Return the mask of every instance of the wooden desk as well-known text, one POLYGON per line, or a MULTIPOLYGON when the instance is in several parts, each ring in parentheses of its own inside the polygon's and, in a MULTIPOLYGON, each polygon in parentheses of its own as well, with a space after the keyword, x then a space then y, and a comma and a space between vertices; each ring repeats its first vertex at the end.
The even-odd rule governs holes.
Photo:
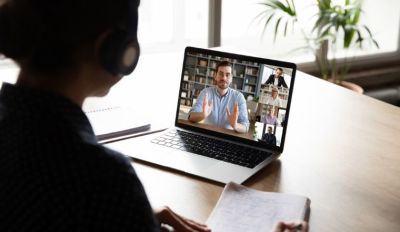
MULTIPOLYGON (((280 159, 264 169, 243 184, 259 190, 290 193, 308 196, 311 200, 310 231, 394 231, 400 231, 400 108, 363 96, 329 83, 299 72, 296 79, 291 113, 289 121, 285 149, 280 159)), ((189 176, 173 171, 146 164, 135 162, 134 166, 145 187, 146 191, 153 206, 168 205, 185 216, 204 222, 207 218, 215 205, 223 188, 222 185, 189 176)), ((172 125, 176 107, 181 66, 181 54, 160 57, 159 61, 143 57, 137 71, 133 74, 134 78, 126 77, 123 82, 116 87, 125 100, 130 95, 129 103, 151 112, 156 122, 167 121, 172 125), (161 64, 156 68, 164 72, 161 78, 147 72, 153 72, 155 63, 161 64), (152 100, 151 104, 143 100, 143 95, 152 100), (166 60, 173 61, 163 66, 166 60), (157 79, 157 85, 150 84, 157 79)), ((118 92, 113 90, 111 97, 118 92)))

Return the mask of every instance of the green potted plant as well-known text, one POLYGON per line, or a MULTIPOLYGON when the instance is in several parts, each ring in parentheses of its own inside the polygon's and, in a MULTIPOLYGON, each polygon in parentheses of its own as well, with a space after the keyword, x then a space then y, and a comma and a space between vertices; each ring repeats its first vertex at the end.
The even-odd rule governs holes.
MULTIPOLYGON (((368 26, 360 24, 360 18, 362 14, 362 0, 345 0, 340 4, 335 4, 330 0, 316 0, 314 6, 318 8, 318 13, 309 20, 313 20, 311 24, 313 28, 300 28, 307 44, 300 49, 309 49, 314 53, 316 62, 322 78, 338 84, 344 83, 343 79, 350 67, 350 62, 345 57, 344 64, 339 66, 337 61, 336 52, 340 47, 346 50, 355 46, 362 48, 364 42, 368 41, 378 48, 380 47, 374 38, 368 26), (330 51, 332 57, 328 60, 328 51, 330 51)), ((283 36, 287 36, 291 26, 293 29, 298 23, 299 19, 296 7, 293 0, 264 0, 261 4, 266 8, 256 18, 261 17, 264 23, 264 27, 263 34, 268 27, 274 27, 274 42, 278 33, 283 33, 283 36)))

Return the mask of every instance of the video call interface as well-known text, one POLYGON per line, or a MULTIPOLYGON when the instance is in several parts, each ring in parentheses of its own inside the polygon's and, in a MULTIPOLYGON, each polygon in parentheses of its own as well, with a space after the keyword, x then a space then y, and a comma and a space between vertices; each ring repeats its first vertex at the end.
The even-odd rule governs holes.
POLYGON ((180 95, 178 123, 181 123, 243 138, 274 146, 280 146, 283 132, 286 123, 285 118, 291 84, 292 69, 268 64, 191 52, 186 52, 180 95), (200 121, 194 121, 195 113, 204 113, 206 110, 207 117, 200 121), (245 131, 236 130, 231 126, 235 121, 241 124, 245 131), (225 66, 219 66, 222 61, 225 66), (225 93, 223 96, 219 93, 225 93))

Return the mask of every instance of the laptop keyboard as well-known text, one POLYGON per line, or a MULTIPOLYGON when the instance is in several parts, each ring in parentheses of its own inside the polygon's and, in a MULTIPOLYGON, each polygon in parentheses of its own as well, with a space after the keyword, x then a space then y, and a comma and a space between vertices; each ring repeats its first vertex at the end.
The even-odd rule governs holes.
POLYGON ((250 168, 253 168, 267 158, 272 155, 272 153, 264 151, 219 140, 200 135, 178 130, 174 130, 162 135, 152 140, 153 143, 197 154, 242 166, 250 168))

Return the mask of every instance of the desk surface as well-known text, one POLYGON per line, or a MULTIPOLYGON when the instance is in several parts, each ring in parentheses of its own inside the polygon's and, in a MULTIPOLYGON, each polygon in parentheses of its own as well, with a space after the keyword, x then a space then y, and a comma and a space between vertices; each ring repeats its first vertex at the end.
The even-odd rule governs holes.
MULTIPOLYGON (((291 113, 288 125, 285 149, 280 159, 270 165, 248 180, 243 184, 259 190, 299 194, 311 198, 310 231, 400 231, 400 139, 400 108, 384 103, 363 95, 359 95, 348 90, 299 72, 296 78, 291 113)), ((194 219, 204 222, 214 207, 223 189, 222 185, 144 163, 135 162, 134 166, 145 187, 146 191, 153 206, 169 205, 178 212, 194 219)), ((158 76, 151 65, 157 63, 153 58, 143 57, 132 77, 127 77, 111 92, 110 97, 123 96, 131 96, 129 104, 153 115, 155 122, 166 121, 173 125, 178 93, 179 81, 182 61, 180 53, 169 56, 159 57, 158 70, 163 70, 164 75, 158 76), (143 101, 143 95, 150 100, 143 101)))
MULTIPOLYGON (((296 78, 291 112, 288 127, 285 149, 280 159, 273 162, 243 184, 259 190, 299 194, 311 198, 310 231, 391 231, 396 232, 400 231, 400 115, 400 108, 384 103, 363 95, 359 95, 350 91, 300 72, 296 78)), ((146 114, 153 117, 153 126, 169 126, 173 124, 178 95, 179 82, 182 60, 182 53, 145 57, 141 57, 137 70, 130 76, 123 79, 104 100, 90 99, 87 104, 94 108, 96 104, 120 104, 136 108, 139 113, 146 114)), ((216 203, 223 189, 223 185, 144 163, 134 162, 134 166, 154 207, 168 205, 178 212, 190 218, 205 222, 216 203)), ((2 76, 9 78, 12 83, 18 71, 15 67, 2 69, 2 76)))

